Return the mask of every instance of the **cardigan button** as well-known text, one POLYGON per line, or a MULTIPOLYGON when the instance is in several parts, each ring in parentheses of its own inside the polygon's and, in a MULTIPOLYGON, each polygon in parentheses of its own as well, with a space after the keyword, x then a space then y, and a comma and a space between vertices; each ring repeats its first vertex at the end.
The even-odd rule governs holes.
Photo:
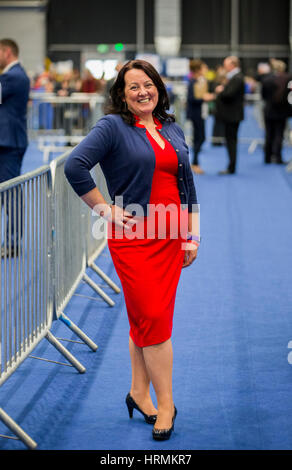
POLYGON ((179 166, 182 167, 182 163, 180 163, 179 166))
POLYGON ((179 149, 176 149, 176 152, 179 152, 179 149))
POLYGON ((181 192, 181 195, 184 195, 184 192, 181 192))
POLYGON ((180 178, 180 181, 183 181, 183 178, 180 178))

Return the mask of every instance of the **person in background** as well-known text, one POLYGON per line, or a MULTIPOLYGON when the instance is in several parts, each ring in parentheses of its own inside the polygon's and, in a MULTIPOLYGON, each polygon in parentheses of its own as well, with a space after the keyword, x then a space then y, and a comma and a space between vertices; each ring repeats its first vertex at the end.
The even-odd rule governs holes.
POLYGON ((56 86, 55 87, 55 92, 57 96, 64 97, 68 97, 72 94, 74 90, 70 85, 70 80, 69 80, 66 78, 64 78, 61 82, 57 82, 56 86))
POLYGON ((219 85, 214 89, 217 96, 216 101, 216 116, 223 123, 225 140, 228 153, 229 161, 228 167, 226 169, 219 172, 220 175, 234 174, 236 172, 237 150, 238 131, 240 123, 244 117, 244 98, 245 86, 244 77, 241 71, 239 59, 234 56, 229 56, 224 59, 223 65, 226 72, 226 83, 219 85))
POLYGON ((82 80, 81 92, 88 93, 96 93, 97 91, 97 81, 89 70, 86 69, 84 72, 82 80))
POLYGON ((288 101, 287 97, 288 91, 288 83, 292 77, 286 73, 286 65, 283 61, 275 59, 271 61, 272 69, 272 73, 266 76, 261 83, 261 94, 264 101, 264 107, 263 111, 264 115, 265 133, 264 160, 265 164, 269 164, 273 161, 278 164, 283 164, 282 153, 282 147, 287 119, 291 114, 291 106, 288 101))
MULTIPOLYGON (((16 42, 11 39, 0 39, 0 67, 2 70, 0 77, 0 85, 1 89, 0 102, 0 183, 20 175, 23 157, 28 146, 27 127, 27 106, 29 98, 30 86, 30 80, 19 61, 19 48, 16 42)), ((14 222, 13 209, 14 205, 12 200, 11 223, 11 236, 9 242, 10 247, 9 255, 17 254, 18 250, 19 235, 18 226, 18 217, 15 227, 14 222)), ((1 247, 1 256, 8 255, 8 251, 1 247)), ((16 211, 18 199, 16 194, 16 211)), ((6 207, 7 213, 10 208, 6 207)))
POLYGON ((250 74, 246 73, 244 78, 245 84, 245 94, 249 94, 250 95, 254 94, 257 90, 257 88, 258 84, 256 80, 253 76, 251 72, 249 73, 250 74))
POLYGON ((272 72, 270 64, 265 62, 259 62, 257 66, 257 72, 255 78, 258 83, 262 83, 263 80, 272 74, 272 72))
POLYGON ((204 74, 204 63, 200 60, 194 59, 190 61, 190 70, 191 76, 188 84, 187 97, 187 118, 192 122, 193 130, 193 153, 192 170, 198 174, 203 174, 204 172, 201 168, 199 162, 199 154, 202 146, 205 140, 205 121, 202 114, 202 107, 204 100, 208 100, 208 84, 204 74))
POLYGON ((210 105, 210 113, 213 117, 212 140, 212 146, 219 146, 223 145, 225 140, 224 135, 224 125, 222 121, 218 117, 216 113, 216 99, 215 90, 218 85, 224 85, 226 82, 226 72, 222 64, 218 64, 215 69, 215 76, 214 80, 210 83, 209 87, 210 91, 213 95, 213 99, 210 105))

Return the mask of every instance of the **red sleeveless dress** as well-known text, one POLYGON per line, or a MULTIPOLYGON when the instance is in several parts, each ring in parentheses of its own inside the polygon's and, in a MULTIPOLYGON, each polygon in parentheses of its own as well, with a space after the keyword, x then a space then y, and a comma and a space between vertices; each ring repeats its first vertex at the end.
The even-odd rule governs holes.
MULTIPOLYGON (((130 239, 121 228, 110 223, 108 228, 111 235, 108 239, 108 244, 114 265, 122 285, 130 327, 130 335, 134 343, 139 347, 145 347, 163 342, 171 337, 172 331, 176 291, 181 272, 184 256, 182 245, 186 240, 188 217, 188 209, 181 209, 177 178, 178 161, 176 153, 169 141, 161 135, 165 145, 163 150, 146 129, 146 135, 150 142, 155 154, 155 168, 153 177, 150 201, 154 210, 147 216, 140 218, 135 231, 130 239), (170 209, 165 211, 165 205, 170 209)), ((162 128, 161 123, 155 119, 157 128, 162 128)), ((137 120, 136 125, 144 128, 137 120)))

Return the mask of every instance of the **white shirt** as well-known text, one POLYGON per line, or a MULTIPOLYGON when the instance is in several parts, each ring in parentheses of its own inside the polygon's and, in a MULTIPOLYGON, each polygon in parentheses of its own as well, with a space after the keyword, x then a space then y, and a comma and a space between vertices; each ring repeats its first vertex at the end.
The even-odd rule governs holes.
POLYGON ((16 60, 10 63, 3 69, 2 74, 8 72, 10 69, 11 68, 15 65, 19 63, 19 60, 16 60))
POLYGON ((236 67, 235 68, 231 70, 231 71, 226 74, 227 79, 229 80, 235 75, 241 71, 240 68, 236 67))

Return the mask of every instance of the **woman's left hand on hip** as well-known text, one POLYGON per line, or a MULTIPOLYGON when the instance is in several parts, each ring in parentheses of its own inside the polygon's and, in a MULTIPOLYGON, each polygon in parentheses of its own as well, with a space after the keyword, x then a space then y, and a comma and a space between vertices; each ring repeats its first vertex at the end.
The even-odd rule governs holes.
POLYGON ((185 253, 184 257, 183 266, 182 266, 183 268, 191 265, 196 258, 197 256, 198 249, 197 248, 195 249, 185 249, 185 253))

